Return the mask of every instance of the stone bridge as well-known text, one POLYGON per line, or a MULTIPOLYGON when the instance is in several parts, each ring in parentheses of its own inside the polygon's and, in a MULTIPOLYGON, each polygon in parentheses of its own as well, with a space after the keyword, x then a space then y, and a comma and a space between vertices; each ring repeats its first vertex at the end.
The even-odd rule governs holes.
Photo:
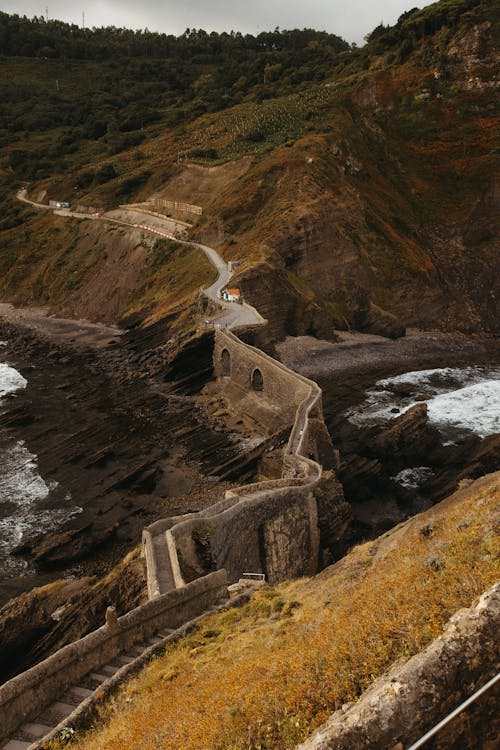
POLYGON ((170 588, 184 585, 215 570, 226 569, 230 583, 237 581, 245 572, 263 573, 271 583, 316 572, 318 564, 319 536, 317 507, 314 490, 321 479, 323 468, 335 469, 336 455, 323 420, 320 388, 316 383, 296 374, 263 352, 243 342, 231 332, 219 330, 215 334, 214 371, 236 414, 251 416, 268 435, 293 425, 284 453, 281 478, 258 482, 229 491, 223 500, 202 511, 159 521, 144 530, 143 547, 148 564, 148 584, 150 597, 159 596, 170 588))

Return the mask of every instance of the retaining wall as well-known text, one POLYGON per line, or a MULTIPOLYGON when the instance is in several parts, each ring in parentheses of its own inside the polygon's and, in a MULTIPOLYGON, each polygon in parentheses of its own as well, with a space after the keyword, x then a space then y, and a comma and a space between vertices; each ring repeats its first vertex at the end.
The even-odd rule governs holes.
POLYGON ((163 628, 174 629, 204 612, 207 608, 227 596, 227 576, 225 570, 219 570, 178 589, 173 590, 138 607, 119 618, 115 630, 106 624, 97 630, 63 648, 37 665, 9 681, 0 687, 0 739, 4 739, 22 723, 35 716, 61 695, 65 689, 77 684, 80 679, 91 672, 97 671, 117 655, 146 640, 163 628))
MULTIPOLYGON (((217 330, 215 337, 214 358, 214 372, 218 378, 224 378, 224 391, 235 410, 250 415, 269 434, 293 424, 296 419, 298 407, 311 394, 312 382, 294 373, 277 361, 260 350, 244 343, 232 333, 217 330), (258 373, 262 383, 262 388, 256 388, 255 381, 258 373)), ((322 394, 316 385, 319 400, 322 394)))

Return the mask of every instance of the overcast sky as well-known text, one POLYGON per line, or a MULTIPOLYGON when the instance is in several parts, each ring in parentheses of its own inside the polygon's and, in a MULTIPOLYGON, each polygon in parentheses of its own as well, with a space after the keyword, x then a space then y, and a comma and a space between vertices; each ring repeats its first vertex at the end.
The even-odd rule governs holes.
POLYGON ((84 11, 86 27, 113 25, 118 27, 141 28, 180 35, 187 27, 203 28, 209 31, 237 30, 246 33, 257 33, 261 30, 270 30, 278 26, 282 29, 309 27, 335 33, 350 42, 363 43, 363 37, 380 23, 393 24, 404 11, 430 4, 430 0, 327 0, 248 0, 140 0, 47 0, 0 0, 0 9, 5 12, 28 16, 45 15, 47 6, 49 18, 55 18, 81 25, 84 11))

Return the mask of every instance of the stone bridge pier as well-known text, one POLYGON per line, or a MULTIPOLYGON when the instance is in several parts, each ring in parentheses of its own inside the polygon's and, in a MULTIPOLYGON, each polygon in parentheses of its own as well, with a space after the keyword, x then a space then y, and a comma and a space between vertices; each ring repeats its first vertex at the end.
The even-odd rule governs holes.
MULTIPOLYGON (((232 523, 223 530, 219 522, 210 531, 210 550, 216 553, 217 565, 222 565, 228 570, 230 581, 243 564, 254 566, 248 572, 264 572, 271 583, 315 572, 318 566, 320 539, 318 512, 321 518, 331 513, 323 491, 318 490, 324 471, 330 487, 337 483, 334 474, 339 461, 323 419, 321 390, 317 384, 293 372, 260 350, 246 344, 230 332, 216 330, 214 350, 214 371, 234 412, 250 419, 259 426, 265 436, 274 434, 292 426, 289 440, 283 454, 281 479, 264 481, 230 492, 237 500, 230 512, 232 523)), ((335 502, 343 504, 342 488, 335 496, 335 502)))
POLYGON ((307 424, 297 425, 297 438, 302 438, 301 455, 314 461, 326 470, 338 470, 338 453, 334 448, 323 418, 321 391, 314 383, 292 371, 260 350, 246 344, 232 334, 222 331, 216 331, 213 359, 214 363, 214 372, 234 410, 256 422, 265 435, 271 435, 295 424, 300 415, 300 407, 311 395, 311 388, 317 388, 316 397, 309 412, 307 424))

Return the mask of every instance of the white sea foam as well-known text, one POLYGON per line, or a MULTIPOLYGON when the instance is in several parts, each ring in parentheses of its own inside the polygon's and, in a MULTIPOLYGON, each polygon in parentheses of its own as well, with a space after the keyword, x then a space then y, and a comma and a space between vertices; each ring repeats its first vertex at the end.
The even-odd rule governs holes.
POLYGON ((467 386, 449 393, 437 395, 428 402, 428 412, 429 420, 440 427, 447 428, 451 427, 473 432, 482 437, 500 432, 500 380, 489 380, 467 386))
POLYGON ((458 384, 467 382, 481 376, 481 369, 474 367, 469 367, 465 368, 441 368, 427 369, 409 372, 396 376, 379 380, 376 385, 390 390, 392 386, 404 385, 425 386, 430 386, 437 389, 442 388, 449 389, 450 382, 454 382, 458 384))
POLYGON ((25 378, 16 370, 12 367, 4 363, 0 363, 0 398, 15 391, 26 388, 27 382, 25 378))
MULTIPOLYGON (((20 441, 3 452, 0 470, 0 506, 2 514, 0 521, 0 558, 3 568, 19 573, 26 566, 24 562, 18 559, 9 557, 9 553, 22 542, 25 535, 40 534, 48 531, 82 511, 78 506, 59 508, 42 507, 51 491, 57 488, 57 482, 47 482, 38 474, 36 456, 26 448, 23 441, 20 441)), ((71 501, 69 494, 64 500, 71 501)))
POLYGON ((432 468, 427 466, 421 466, 419 467, 413 467, 404 469, 392 478, 393 479, 404 487, 409 488, 416 488, 430 478, 431 478, 434 472, 432 468))
POLYGON ((379 380, 374 389, 367 391, 365 403, 348 413, 349 420, 361 426, 372 419, 378 422, 398 417, 420 401, 426 401, 428 409, 429 421, 439 427, 448 439, 452 441, 471 431, 483 437, 500 431, 500 367, 439 368, 408 372, 398 376, 379 380))
MULTIPOLYGON (((47 532, 81 511, 78 506, 70 506, 71 497, 68 495, 65 499, 69 506, 61 508, 51 508, 49 495, 57 486, 57 482, 45 482, 38 472, 37 457, 28 450, 22 440, 1 449, 0 461, 0 569, 3 574, 20 574, 27 566, 24 561, 9 554, 15 547, 21 543, 25 535, 33 535, 47 532)), ((5 363, 0 363, 0 398, 26 387, 28 382, 18 371, 5 363)))

